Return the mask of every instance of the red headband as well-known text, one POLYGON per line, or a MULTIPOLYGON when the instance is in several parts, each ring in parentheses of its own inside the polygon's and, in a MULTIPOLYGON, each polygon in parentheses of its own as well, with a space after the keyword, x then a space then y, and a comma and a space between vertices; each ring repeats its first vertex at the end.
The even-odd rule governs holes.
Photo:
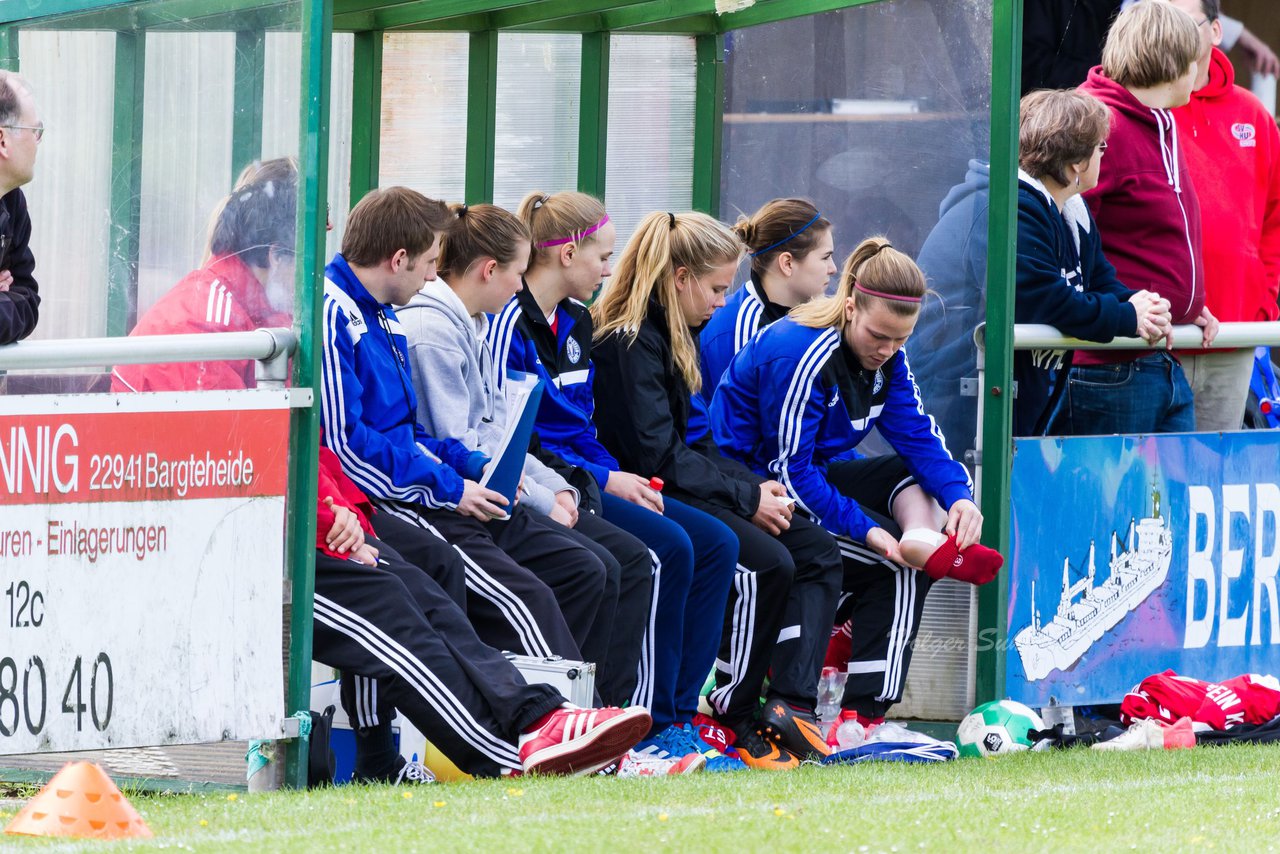
POLYGON ((865 287, 855 280, 853 286, 855 290, 871 296, 889 300, 917 304, 922 302, 922 297, 917 297, 902 295, 890 294, 883 292, 870 289, 865 287))

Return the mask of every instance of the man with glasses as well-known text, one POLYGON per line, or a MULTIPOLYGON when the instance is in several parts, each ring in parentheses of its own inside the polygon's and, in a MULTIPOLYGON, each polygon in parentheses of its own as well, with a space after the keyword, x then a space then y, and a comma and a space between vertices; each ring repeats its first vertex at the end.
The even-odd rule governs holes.
POLYGON ((25 196, 20 188, 32 179, 38 147, 44 131, 31 90, 24 79, 13 73, 0 71, 0 344, 9 344, 24 338, 32 332, 38 320, 39 295, 34 273, 35 261, 29 246, 31 227, 25 196))
MULTIPOLYGON (((1207 307, 1222 321, 1274 321, 1278 317, 1277 294, 1280 283, 1280 135, 1274 119, 1255 95, 1235 84, 1233 66, 1219 47, 1223 39, 1219 0, 1170 0, 1197 21, 1200 40, 1197 77, 1189 104, 1173 111, 1188 166, 1202 209, 1204 275, 1207 307)), ((1254 361, 1253 348, 1214 350, 1181 358, 1194 395, 1197 429, 1205 431, 1239 430, 1242 423, 1254 361)))

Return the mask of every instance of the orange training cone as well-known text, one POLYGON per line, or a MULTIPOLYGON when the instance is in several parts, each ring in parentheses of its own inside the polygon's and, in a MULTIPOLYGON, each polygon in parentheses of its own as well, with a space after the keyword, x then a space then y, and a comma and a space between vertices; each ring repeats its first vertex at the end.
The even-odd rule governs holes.
POLYGON ((76 762, 64 766, 35 797, 26 804, 5 829, 5 833, 38 836, 66 836, 108 839, 127 838, 151 838, 153 834, 139 815, 110 778, 98 765, 88 762, 76 762))

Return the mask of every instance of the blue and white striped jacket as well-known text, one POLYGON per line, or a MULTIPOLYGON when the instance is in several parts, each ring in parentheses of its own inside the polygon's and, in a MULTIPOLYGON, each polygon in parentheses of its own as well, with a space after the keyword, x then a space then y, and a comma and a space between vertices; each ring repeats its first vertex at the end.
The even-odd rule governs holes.
POLYGON ((946 509, 958 500, 973 498, 967 470, 951 456, 933 419, 925 413, 905 352, 901 351, 877 371, 865 371, 842 345, 839 330, 809 328, 784 317, 760 333, 733 360, 720 381, 711 406, 711 424, 715 442, 725 455, 740 460, 759 474, 782 482, 801 508, 830 531, 861 540, 874 524, 853 500, 841 494, 825 478, 825 466, 836 459, 849 459, 849 452, 876 426, 918 481, 946 509))
POLYGON ((321 402, 323 441, 338 457, 346 474, 370 497, 421 504, 434 508, 455 509, 464 491, 463 477, 478 480, 489 457, 469 449, 455 439, 440 440, 428 435, 416 418, 417 404, 411 379, 406 338, 393 308, 377 302, 338 253, 327 267, 324 287, 321 402))
POLYGON ((750 277, 742 286, 728 297, 724 306, 715 312, 700 333, 700 361, 703 383, 700 394, 709 406, 714 392, 734 356, 752 340, 760 330, 779 318, 772 316, 766 317, 767 299, 762 296, 760 286, 750 277))

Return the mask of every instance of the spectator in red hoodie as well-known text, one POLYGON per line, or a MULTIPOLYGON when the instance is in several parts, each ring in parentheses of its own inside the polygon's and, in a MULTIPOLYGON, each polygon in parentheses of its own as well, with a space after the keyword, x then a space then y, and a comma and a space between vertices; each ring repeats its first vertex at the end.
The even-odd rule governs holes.
MULTIPOLYGON (((1203 257, 1207 307, 1222 321, 1273 321, 1278 318, 1277 293, 1280 282, 1280 135, 1273 117, 1251 92, 1234 84, 1234 69, 1218 46, 1222 40, 1219 0, 1170 0, 1198 22, 1201 50, 1197 63, 1199 71, 1190 104, 1173 111, 1187 161, 1201 205, 1204 236, 1203 257)), ((1253 366, 1253 348, 1221 350, 1183 357, 1183 364, 1194 395, 1197 428, 1203 431, 1237 430, 1241 427, 1253 366)))
MULTIPOLYGON (((1200 211, 1171 110, 1188 103, 1195 80, 1200 43, 1196 23, 1187 13, 1165 2, 1142 2, 1123 10, 1115 21, 1104 48, 1102 65, 1093 69, 1080 89, 1100 99, 1110 110, 1112 128, 1096 187, 1083 195, 1096 220, 1104 254, 1116 268, 1117 278, 1130 289, 1149 291, 1169 301, 1173 325, 1194 323, 1204 328, 1202 346, 1210 346, 1218 324, 1204 304, 1200 211)), ((1168 351, 1078 351, 1052 427, 1055 432, 1077 434, 1184 432, 1196 429, 1191 390, 1179 361, 1168 351)))

